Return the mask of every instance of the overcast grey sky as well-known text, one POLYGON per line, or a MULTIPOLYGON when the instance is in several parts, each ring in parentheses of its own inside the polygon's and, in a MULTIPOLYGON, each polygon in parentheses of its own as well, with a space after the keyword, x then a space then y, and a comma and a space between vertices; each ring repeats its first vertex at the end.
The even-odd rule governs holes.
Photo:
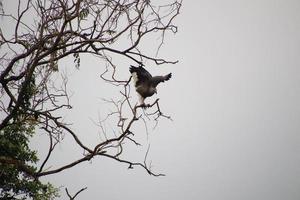
MULTIPOLYGON (((58 186, 67 186, 72 193, 85 186, 89 188, 79 195, 78 199, 137 200, 180 200, 184 199, 195 200, 201 199, 206 200, 300 200, 300 194, 300 30, 300 0, 206 0, 190 1, 184 0, 181 13, 176 21, 179 27, 178 35, 168 35, 160 55, 170 58, 179 59, 179 64, 160 67, 148 67, 149 71, 155 74, 173 72, 172 80, 158 86, 158 96, 161 100, 161 107, 164 112, 171 115, 174 121, 162 120, 157 128, 149 133, 147 142, 151 144, 149 158, 152 162, 154 171, 165 173, 166 177, 157 178, 149 176, 145 171, 139 168, 128 170, 127 166, 107 159, 100 158, 46 178, 58 186)), ((72 116, 65 116, 74 120, 74 127, 85 142, 94 142, 97 131, 90 119, 96 119, 104 105, 100 99, 113 93, 99 81, 99 75, 102 71, 96 60, 82 60, 80 71, 71 71, 70 88, 74 93, 71 100, 74 105, 72 116)), ((57 151, 56 162, 63 164, 66 160, 75 156, 76 149, 69 149, 61 145, 57 151)), ((139 158, 138 149, 129 149, 127 154, 131 159, 139 158)), ((147 137, 142 125, 135 128, 142 138, 147 137)), ((129 76, 128 68, 124 65, 123 76, 129 76)), ((147 45, 151 49, 151 40, 147 45)), ((42 143, 39 138, 35 143, 42 143)))

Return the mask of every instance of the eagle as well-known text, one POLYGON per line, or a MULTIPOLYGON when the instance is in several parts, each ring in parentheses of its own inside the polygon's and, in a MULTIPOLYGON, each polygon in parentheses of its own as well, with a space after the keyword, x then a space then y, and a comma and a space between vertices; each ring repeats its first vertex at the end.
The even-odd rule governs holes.
POLYGON ((136 90, 140 97, 140 102, 142 106, 146 106, 144 102, 145 98, 152 96, 154 93, 158 93, 157 92, 156 86, 160 83, 166 81, 170 79, 172 75, 172 73, 170 73, 164 76, 152 76, 146 69, 141 66, 137 67, 131 65, 130 69, 129 70, 133 78, 136 90))

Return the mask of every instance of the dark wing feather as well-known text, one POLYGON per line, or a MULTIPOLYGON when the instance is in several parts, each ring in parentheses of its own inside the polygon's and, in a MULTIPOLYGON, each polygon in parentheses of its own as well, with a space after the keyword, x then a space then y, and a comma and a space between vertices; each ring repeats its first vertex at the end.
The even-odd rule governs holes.
POLYGON ((163 82, 169 80, 172 76, 172 75, 170 72, 168 75, 162 76, 156 76, 152 77, 151 82, 154 87, 155 87, 161 82, 163 82))
POLYGON ((135 75, 137 76, 133 78, 136 78, 136 86, 143 84, 150 81, 152 79, 152 75, 145 69, 141 66, 137 67, 131 65, 130 70, 129 68, 130 73, 134 76, 135 75), (134 74, 135 73, 137 74, 134 74))

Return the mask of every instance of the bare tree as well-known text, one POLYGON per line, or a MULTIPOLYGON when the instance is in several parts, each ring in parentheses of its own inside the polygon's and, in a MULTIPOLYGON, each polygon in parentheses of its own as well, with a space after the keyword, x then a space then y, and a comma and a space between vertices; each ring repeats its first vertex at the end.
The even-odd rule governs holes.
MULTIPOLYGON (((159 36, 160 41, 156 48, 157 52, 163 44, 166 32, 177 33, 177 28, 173 22, 181 7, 181 1, 173 0, 161 6, 159 1, 141 0, 30 0, 24 1, 18 0, 16 13, 6 13, 5 9, 1 9, 1 22, 10 22, 10 28, 0 28, 0 59, 1 73, 0 77, 1 89, 0 107, 2 121, 0 125, 0 130, 4 133, 9 128, 20 124, 26 128, 33 127, 41 130, 49 135, 49 149, 46 157, 42 159, 41 165, 34 171, 28 163, 6 155, 0 155, 0 165, 13 165, 21 172, 33 180, 37 180, 43 176, 57 173, 92 159, 97 156, 107 157, 122 163, 127 163, 129 168, 139 166, 145 169, 150 175, 159 176, 164 174, 154 173, 146 163, 147 151, 144 161, 138 162, 122 159, 123 145, 125 141, 133 142, 136 146, 140 144, 134 139, 134 133, 130 130, 133 124, 144 117, 153 116, 155 121, 162 117, 167 117, 161 111, 158 99, 151 104, 152 111, 147 114, 142 107, 134 103, 131 99, 129 80, 119 80, 115 75, 120 67, 115 64, 114 56, 120 56, 126 59, 134 65, 144 65, 145 60, 157 65, 166 64, 174 64, 178 61, 169 61, 162 58, 144 53, 141 43, 149 35, 159 36), (116 108, 106 117, 116 116, 118 120, 114 128, 118 131, 112 136, 103 131, 104 139, 95 146, 91 146, 83 143, 68 123, 63 121, 60 113, 72 108, 67 88, 67 77, 62 78, 62 83, 58 87, 52 77, 60 71, 59 61, 67 57, 73 57, 75 67, 80 67, 80 59, 83 54, 93 55, 106 63, 106 68, 103 69, 104 73, 100 75, 104 82, 111 83, 112 87, 120 87, 120 98, 116 100, 107 100, 116 108), (56 146, 62 139, 64 134, 70 134, 78 146, 84 150, 82 157, 64 165, 51 169, 44 169, 56 146)), ((103 121, 98 124, 101 129, 103 121)))

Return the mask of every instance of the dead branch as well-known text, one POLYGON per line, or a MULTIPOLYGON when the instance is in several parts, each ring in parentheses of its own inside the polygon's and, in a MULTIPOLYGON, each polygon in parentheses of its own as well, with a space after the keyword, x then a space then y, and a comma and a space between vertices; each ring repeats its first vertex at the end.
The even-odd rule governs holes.
MULTIPOLYGON (((36 172, 29 171, 26 164, 12 160, 8 160, 1 157, 0 162, 8 164, 14 164, 22 171, 35 177, 39 177, 57 173, 97 157, 106 157, 128 165, 130 169, 135 166, 143 167, 151 176, 162 176, 162 174, 152 172, 146 161, 149 151, 149 147, 143 161, 135 162, 122 158, 126 143, 130 142, 137 146, 143 145, 134 138, 133 125, 146 118, 152 117, 157 122, 161 116, 171 120, 171 117, 163 114, 158 99, 148 105, 146 111, 143 105, 138 105, 131 96, 130 78, 122 76, 118 71, 122 66, 115 65, 115 56, 119 56, 128 62, 144 65, 145 60, 157 65, 166 64, 175 64, 179 61, 172 61, 158 57, 158 52, 164 41, 166 32, 177 33, 177 28, 174 24, 174 19, 179 13, 182 1, 172 0, 167 4, 163 5, 152 4, 149 0, 111 1, 102 0, 90 1, 85 0, 67 1, 33 1, 20 1, 15 12, 0 12, 1 21, 11 20, 12 35, 0 28, 0 63, 1 67, 0 76, 0 102, 1 116, 0 131, 14 124, 21 123, 27 126, 31 126, 46 133, 49 138, 49 144, 48 151, 40 166, 36 172), (106 62, 106 66, 100 77, 104 83, 110 83, 112 87, 119 88, 120 96, 112 98, 106 102, 112 105, 113 110, 98 125, 104 136, 100 142, 93 146, 83 143, 71 126, 71 122, 65 122, 63 118, 59 113, 68 112, 72 107, 67 85, 69 78, 60 71, 59 61, 65 58, 73 58, 75 67, 79 68, 81 63, 80 59, 83 54, 93 55, 100 60, 106 62), (72 160, 62 166, 57 166, 53 169, 45 169, 56 147, 63 139, 65 135, 70 135, 75 143, 86 153, 76 160, 72 160), (158 36, 160 40, 153 55, 146 53, 142 44, 148 35, 158 36), (113 118, 117 119, 112 134, 103 128, 103 123, 113 118), (52 77, 56 74, 61 74, 59 83, 52 77), (34 20, 30 21, 26 19, 33 16, 34 20)), ((66 191, 69 198, 74 199, 85 187, 72 196, 66 191)))
POLYGON ((87 189, 87 187, 85 187, 79 190, 79 191, 74 194, 76 195, 71 196, 67 188, 65 188, 65 190, 67 194, 67 196, 68 196, 70 200, 74 200, 80 193, 87 189))

